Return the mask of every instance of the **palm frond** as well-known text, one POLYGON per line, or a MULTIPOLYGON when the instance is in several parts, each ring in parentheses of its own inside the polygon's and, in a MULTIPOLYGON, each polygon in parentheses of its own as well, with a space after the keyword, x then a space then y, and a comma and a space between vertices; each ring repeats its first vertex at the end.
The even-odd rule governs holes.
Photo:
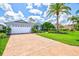
POLYGON ((79 21, 79 17, 77 16, 72 16, 67 19, 75 22, 79 21))
POLYGON ((47 12, 47 17, 51 17, 52 16, 52 12, 50 11, 47 12))
POLYGON ((62 13, 64 13, 68 15, 72 14, 68 11, 62 11, 62 13))
POLYGON ((71 10, 71 8, 67 6, 64 6, 63 9, 70 10, 71 10))
POLYGON ((79 10, 77 10, 76 13, 77 15, 79 12, 79 10))

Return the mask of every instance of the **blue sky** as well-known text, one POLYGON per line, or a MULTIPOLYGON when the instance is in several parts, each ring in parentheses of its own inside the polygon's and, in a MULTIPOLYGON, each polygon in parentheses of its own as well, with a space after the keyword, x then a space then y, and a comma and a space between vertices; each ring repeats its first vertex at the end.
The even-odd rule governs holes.
MULTIPOLYGON (((45 4, 41 3, 42 4, 38 3, 10 3, 8 4, 0 4, 0 17, 3 17, 7 15, 12 16, 14 16, 16 14, 17 16, 17 14, 21 16, 22 16, 22 17, 27 19, 27 18, 31 17, 35 18, 33 17, 47 20, 46 13, 46 12, 48 9, 49 2, 48 4, 43 3, 45 4), (10 14, 9 15, 9 13, 10 13, 10 14)), ((78 10, 79 8, 79 4, 77 3, 68 3, 70 4, 65 4, 70 7, 71 7, 72 10, 71 11, 72 15, 75 15, 76 10, 78 10)), ((64 20, 63 23, 65 22, 64 20)), ((51 17, 50 19, 52 19, 51 17)), ((63 19, 65 19, 64 17, 63 19)))
POLYGON ((65 4, 70 7, 71 7, 72 10, 71 11, 72 14, 75 15, 75 13, 78 9, 79 11, 79 3, 68 3, 70 4, 65 4))
MULTIPOLYGON (((11 7, 12 7, 13 11, 17 13, 19 11, 21 11, 24 15, 26 17, 30 15, 35 15, 33 14, 27 11, 30 11, 27 9, 28 3, 10 3, 11 7)), ((41 4, 38 8, 36 5, 35 6, 33 2, 32 5, 33 9, 38 9, 42 11, 42 12, 46 11, 47 7, 48 6, 42 5, 41 4)), ((0 10, 0 16, 4 16, 5 11, 4 10, 3 11, 1 7, 0 10)), ((38 15, 40 14, 35 14, 38 15)), ((42 14, 41 15, 42 17, 42 14)))

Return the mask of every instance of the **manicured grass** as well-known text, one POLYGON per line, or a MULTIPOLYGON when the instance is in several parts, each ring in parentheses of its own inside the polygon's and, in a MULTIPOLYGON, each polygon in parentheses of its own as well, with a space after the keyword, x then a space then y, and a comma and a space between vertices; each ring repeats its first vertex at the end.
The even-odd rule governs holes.
POLYGON ((0 40, 0 57, 3 53, 5 48, 8 41, 8 36, 7 38, 1 39, 0 40))
POLYGON ((38 35, 48 38, 53 39, 51 40, 56 40, 64 43, 67 44, 75 46, 79 46, 79 31, 71 31, 73 32, 68 32, 68 34, 64 34, 52 33, 45 32, 43 33, 39 33, 38 35))

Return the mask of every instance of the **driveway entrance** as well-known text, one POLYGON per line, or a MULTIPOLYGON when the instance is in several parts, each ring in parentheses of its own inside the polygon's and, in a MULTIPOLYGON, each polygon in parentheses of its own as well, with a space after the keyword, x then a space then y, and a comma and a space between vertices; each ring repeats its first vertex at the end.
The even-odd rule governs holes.
POLYGON ((3 54, 5 56, 29 56, 27 55, 31 56, 35 56, 33 55, 38 56, 45 56, 50 55, 48 56, 53 55, 51 56, 57 55, 55 56, 62 55, 79 55, 79 47, 74 46, 70 46, 62 43, 60 42, 55 41, 50 39, 39 36, 35 34, 22 34, 20 35, 11 35, 9 41, 3 54))

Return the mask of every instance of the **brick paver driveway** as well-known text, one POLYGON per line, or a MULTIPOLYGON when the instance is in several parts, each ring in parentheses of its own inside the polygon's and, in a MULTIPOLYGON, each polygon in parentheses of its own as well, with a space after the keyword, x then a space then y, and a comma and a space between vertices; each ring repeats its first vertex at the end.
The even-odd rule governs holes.
POLYGON ((79 47, 74 46, 70 46, 56 41, 42 37, 35 34, 23 34, 19 35, 11 35, 9 41, 5 50, 3 54, 3 55, 8 56, 23 56, 28 55, 26 56, 31 55, 31 56, 38 55, 42 56, 47 55, 45 56, 50 55, 79 55, 79 47))

